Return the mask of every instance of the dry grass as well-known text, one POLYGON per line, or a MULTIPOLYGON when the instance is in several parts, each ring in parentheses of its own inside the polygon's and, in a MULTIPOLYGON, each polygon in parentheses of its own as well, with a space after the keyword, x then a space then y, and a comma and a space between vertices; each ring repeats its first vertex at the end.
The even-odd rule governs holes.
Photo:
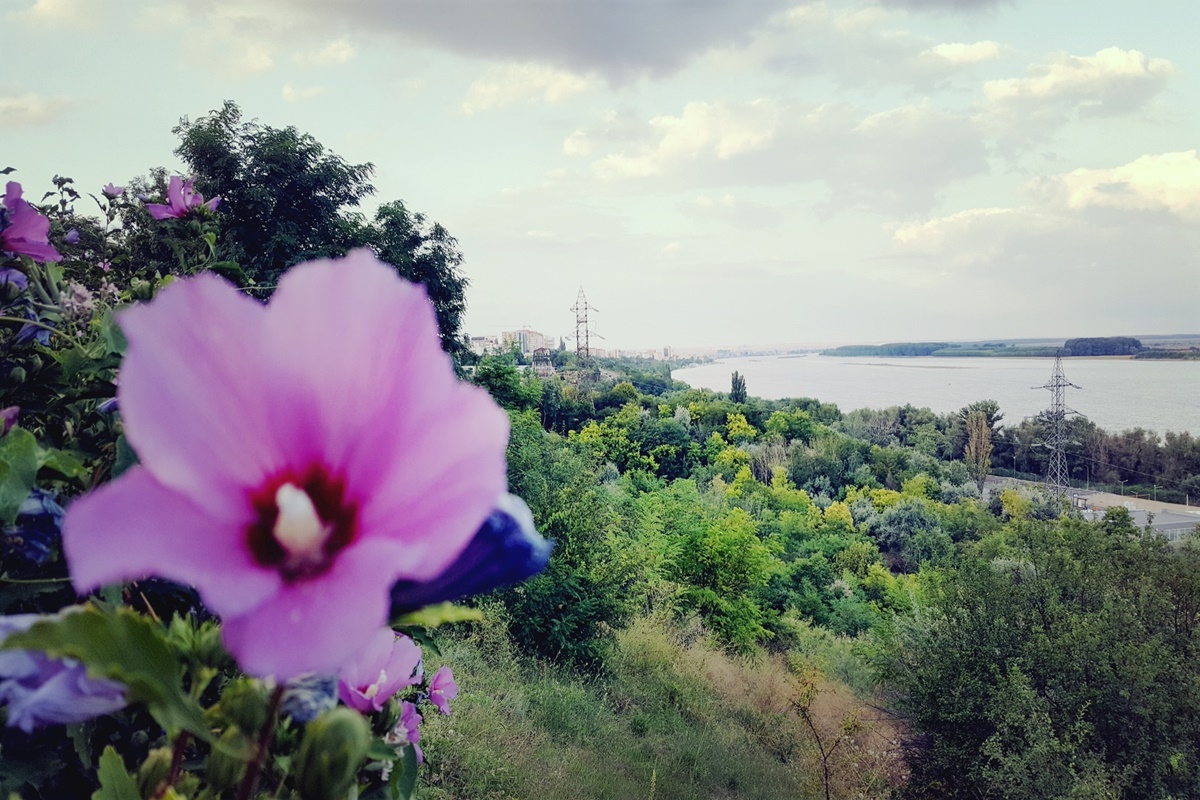
POLYGON ((462 690, 451 718, 429 718, 423 728, 423 742, 429 761, 420 798, 478 798, 485 800, 548 798, 594 798, 671 800, 689 798, 824 798, 820 752, 796 705, 805 698, 806 687, 817 686, 808 708, 824 740, 842 740, 830 759, 832 798, 886 797, 901 768, 892 744, 897 732, 840 684, 789 670, 785 658, 739 659, 714 648, 697 625, 678 627, 643 618, 618 635, 605 678, 577 676, 524 660, 513 653, 500 625, 488 624, 444 643, 445 662, 452 666, 462 690))

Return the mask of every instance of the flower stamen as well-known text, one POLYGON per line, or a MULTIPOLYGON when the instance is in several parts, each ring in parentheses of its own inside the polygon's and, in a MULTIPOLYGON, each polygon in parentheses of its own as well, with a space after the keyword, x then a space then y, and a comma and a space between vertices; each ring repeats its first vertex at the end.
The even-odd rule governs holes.
POLYGON ((333 527, 323 523, 312 500, 304 490, 290 483, 283 483, 276 491, 274 499, 278 512, 272 531, 275 539, 288 555, 287 561, 292 565, 310 564, 322 560, 324 545, 333 527))

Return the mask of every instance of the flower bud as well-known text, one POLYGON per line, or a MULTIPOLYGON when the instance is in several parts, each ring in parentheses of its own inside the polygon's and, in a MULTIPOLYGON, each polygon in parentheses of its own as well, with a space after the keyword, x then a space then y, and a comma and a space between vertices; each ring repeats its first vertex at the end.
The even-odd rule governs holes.
POLYGON ((370 734, 367 722, 360 714, 348 708, 339 707, 322 715, 308 725, 295 762, 294 775, 295 787, 302 800, 344 800, 368 751, 370 734))
POLYGON ((26 371, 23 367, 17 366, 12 369, 9 373, 9 379, 12 385, 19 385, 25 382, 27 375, 26 371))
POLYGON ((252 680, 243 678, 229 682, 220 699, 220 708, 223 716, 242 730, 253 732, 260 730, 267 721, 268 713, 267 700, 259 686, 252 680))
POLYGON ((248 745, 246 737, 237 727, 230 727, 222 735, 212 750, 208 758, 206 776, 209 785, 218 789, 232 788, 240 782, 247 766, 246 756, 248 745))
POLYGON ((160 788, 170 777, 172 758, 172 750, 168 748, 158 748, 150 751, 145 761, 138 770, 137 777, 138 790, 142 798, 148 800, 157 796, 160 788))

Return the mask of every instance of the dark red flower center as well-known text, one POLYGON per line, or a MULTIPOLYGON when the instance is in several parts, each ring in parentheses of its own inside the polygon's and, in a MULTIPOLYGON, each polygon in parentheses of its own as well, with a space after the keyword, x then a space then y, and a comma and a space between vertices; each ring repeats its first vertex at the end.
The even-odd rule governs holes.
MULTIPOLYGON (((358 507, 347 498, 343 479, 330 473, 323 465, 315 465, 301 472, 287 471, 267 479, 249 498, 256 516, 247 529, 247 544, 259 565, 279 569, 287 581, 308 577, 325 572, 332 564, 336 554, 354 541, 358 534, 358 507), (282 496, 298 496, 300 491, 310 501, 309 516, 315 512, 317 530, 311 547, 299 550, 294 541, 283 535, 281 513, 287 515, 288 508, 281 509, 281 487, 288 487, 282 496)), ((308 508, 301 499, 301 508, 308 508)))

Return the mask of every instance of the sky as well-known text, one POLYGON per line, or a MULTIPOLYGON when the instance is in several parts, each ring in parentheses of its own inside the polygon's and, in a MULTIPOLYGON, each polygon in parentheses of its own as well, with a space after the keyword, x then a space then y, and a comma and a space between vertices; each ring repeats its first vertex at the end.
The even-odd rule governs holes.
POLYGON ((480 336, 527 326, 556 337, 574 333, 576 292, 586 291, 595 345, 623 348, 768 346, 780 344, 1200 333, 1200 7, 1192 0, 825 0, 323 0, 0 0, 0 157, 33 196, 61 173, 91 192, 160 166, 180 171, 171 127, 233 101, 266 126, 296 126, 351 163, 374 163, 375 204, 398 199, 443 225, 459 240, 469 281, 465 331, 480 336))

